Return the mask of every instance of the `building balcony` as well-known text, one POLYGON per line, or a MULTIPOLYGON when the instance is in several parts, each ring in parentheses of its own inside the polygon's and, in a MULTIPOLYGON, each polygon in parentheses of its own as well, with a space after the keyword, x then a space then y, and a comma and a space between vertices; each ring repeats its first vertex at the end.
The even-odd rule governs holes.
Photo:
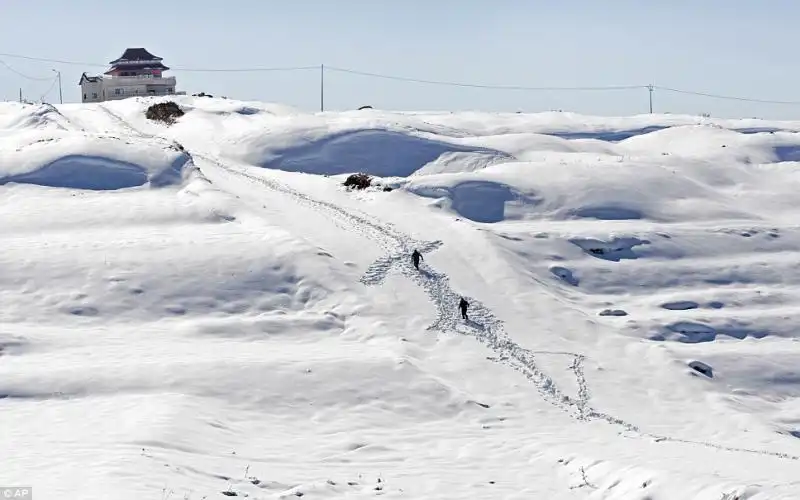
POLYGON ((148 87, 126 88, 115 88, 107 89, 104 93, 104 100, 118 100, 133 97, 153 97, 177 95, 186 95, 186 91, 176 91, 174 87, 160 86, 146 86, 148 87))
POLYGON ((123 76, 116 76, 104 75, 103 80, 106 85, 123 86, 154 85, 176 87, 176 79, 174 76, 166 77, 155 77, 151 75, 123 76))

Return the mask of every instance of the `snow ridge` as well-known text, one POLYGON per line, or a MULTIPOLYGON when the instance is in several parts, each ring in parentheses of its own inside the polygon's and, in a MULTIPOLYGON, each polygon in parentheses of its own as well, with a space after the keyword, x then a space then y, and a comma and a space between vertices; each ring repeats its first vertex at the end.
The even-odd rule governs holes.
MULTIPOLYGON (((419 273, 411 264, 408 256, 415 247, 423 254, 434 250, 443 245, 441 241, 421 242, 394 230, 390 224, 379 225, 363 216, 354 214, 335 205, 309 197, 277 182, 252 175, 227 163, 209 156, 195 153, 199 157, 212 162, 220 168, 232 174, 242 176, 276 191, 293 196, 299 201, 322 210, 349 230, 354 230, 371 239, 390 252, 388 256, 380 258, 368 268, 361 280, 367 286, 380 285, 393 267, 397 266, 402 274, 408 277, 425 289, 438 311, 438 317, 428 329, 448 333, 455 333, 473 336, 500 355, 498 360, 520 371, 533 381, 544 399, 568 412, 586 404, 566 395, 559 389, 553 380, 538 367, 532 352, 511 341, 503 329, 502 322, 485 306, 479 301, 468 297, 472 319, 459 326, 455 315, 456 307, 461 296, 453 291, 445 274, 423 269, 419 273)), ((577 411, 574 416, 581 420, 581 412, 577 411)), ((622 423, 616 419, 610 419, 616 423, 622 423)), ((603 415, 594 411, 592 415, 603 415)))
MULTIPOLYGON (((544 400, 565 412, 578 421, 600 420, 643 438, 649 438, 658 443, 669 442, 688 444, 733 452, 757 454, 798 461, 800 457, 786 453, 725 446, 703 441, 696 441, 645 432, 635 425, 624 420, 597 410, 590 405, 591 395, 583 367, 586 356, 578 353, 559 353, 573 358, 571 369, 577 381, 578 391, 575 397, 567 396, 550 377, 537 364, 534 351, 523 348, 509 338, 503 327, 503 322, 478 300, 468 297, 471 319, 463 323, 457 320, 457 304, 460 297, 450 286, 447 275, 434 271, 424 264, 419 271, 413 268, 409 256, 414 247, 424 254, 434 251, 443 245, 441 241, 418 241, 395 229, 393 225, 364 213, 355 214, 335 204, 316 199, 274 180, 252 175, 247 170, 251 165, 220 158, 210 154, 192 151, 192 155, 210 162, 228 174, 244 178, 291 197, 300 203, 322 212, 343 229, 356 232, 373 241, 386 251, 387 255, 376 260, 365 272, 360 281, 367 286, 379 286, 393 268, 423 288, 438 311, 437 319, 427 329, 447 334, 471 335, 497 354, 491 359, 520 372, 533 383, 544 400)), ((176 144, 172 140, 140 131, 120 116, 105 107, 100 108, 133 135, 176 144)))
MULTIPOLYGON (((356 231, 375 242, 389 254, 375 261, 362 276, 361 282, 368 286, 379 285, 396 265, 402 274, 421 286, 438 309, 438 317, 428 329, 448 333, 454 333, 473 336, 495 352, 498 356, 491 359, 519 371, 534 383, 544 400, 581 421, 601 420, 657 442, 678 442, 728 451, 768 455, 783 459, 800 460, 800 456, 779 452, 731 447, 706 442, 689 440, 643 432, 635 425, 595 409, 589 405, 591 396, 583 369, 584 354, 562 353, 573 357, 571 368, 576 378, 579 389, 577 397, 570 397, 563 393, 552 379, 537 366, 534 352, 523 348, 508 338, 501 321, 479 301, 469 297, 471 316, 480 320, 471 319, 462 326, 456 320, 456 306, 460 297, 450 288, 447 275, 423 268, 421 273, 414 269, 408 256, 414 247, 424 254, 435 250, 442 245, 441 241, 424 242, 416 240, 395 230, 390 223, 372 221, 367 214, 357 215, 334 204, 315 199, 278 182, 249 174, 244 167, 233 167, 232 162, 194 151, 193 155, 210 162, 229 174, 247 178, 272 190, 291 196, 300 203, 325 212, 339 226, 350 231, 356 231)), ((165 140, 159 136, 142 133, 118 115, 102 106, 104 111, 134 136, 165 140)))
POLYGON ((225 172, 243 177, 276 191, 292 196, 299 202, 322 210, 342 227, 366 236, 388 251, 389 255, 378 259, 366 270, 360 281, 367 286, 379 286, 394 268, 423 288, 438 311, 437 319, 427 328, 446 334, 471 335, 496 353, 491 359, 518 371, 531 380, 544 400, 580 421, 601 420, 644 438, 649 438, 657 442, 672 442, 702 446, 727 451, 767 455, 783 459, 800 460, 800 457, 786 453, 733 447, 643 432, 638 426, 593 408, 590 404, 591 395, 583 368, 586 355, 574 353, 560 353, 574 358, 571 369, 576 378, 579 389, 576 397, 567 396, 551 378, 537 365, 535 352, 524 348, 512 341, 504 330, 502 321, 478 300, 466 296, 470 304, 469 319, 462 324, 457 318, 457 306, 460 296, 450 286, 448 277, 423 263, 419 271, 413 268, 409 256, 414 247, 424 254, 437 250, 442 245, 441 241, 422 242, 400 233, 390 223, 379 224, 362 215, 356 215, 336 205, 315 199, 275 181, 253 175, 227 162, 207 155, 194 153, 199 157, 212 162, 225 172))

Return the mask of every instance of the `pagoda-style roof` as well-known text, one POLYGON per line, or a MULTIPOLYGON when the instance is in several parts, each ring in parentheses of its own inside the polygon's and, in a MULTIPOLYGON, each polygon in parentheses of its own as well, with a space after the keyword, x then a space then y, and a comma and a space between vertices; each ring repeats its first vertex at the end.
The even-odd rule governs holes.
POLYGON ((170 68, 164 65, 159 62, 154 63, 150 63, 128 64, 122 65, 124 66, 115 65, 109 70, 104 73, 107 74, 111 74, 118 70, 128 71, 147 70, 157 70, 166 71, 170 69, 170 68))
POLYGON ((121 57, 115 60, 109 62, 109 64, 114 65, 122 63, 128 63, 142 61, 161 61, 163 59, 150 53, 144 48, 127 48, 121 57))

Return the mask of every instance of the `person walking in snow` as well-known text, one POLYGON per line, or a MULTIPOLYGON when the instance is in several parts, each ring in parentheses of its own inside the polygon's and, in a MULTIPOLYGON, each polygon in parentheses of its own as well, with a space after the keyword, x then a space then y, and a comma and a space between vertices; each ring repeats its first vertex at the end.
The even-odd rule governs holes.
POLYGON ((469 305, 467 301, 466 301, 464 297, 460 297, 459 307, 460 311, 461 309, 461 314, 463 319, 466 320, 468 319, 467 313, 467 309, 469 305))
POLYGON ((412 261, 415 268, 418 269, 419 267, 419 262, 422 257, 421 253, 416 249, 415 249, 411 255, 412 261))

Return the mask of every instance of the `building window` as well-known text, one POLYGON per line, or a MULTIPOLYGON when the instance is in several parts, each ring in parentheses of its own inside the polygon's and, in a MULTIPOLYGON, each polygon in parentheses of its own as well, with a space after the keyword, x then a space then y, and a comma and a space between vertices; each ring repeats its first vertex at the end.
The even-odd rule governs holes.
POLYGON ((116 96, 117 95, 121 95, 121 89, 117 88, 116 88, 114 92, 116 96))
MULTIPOLYGON (((84 102, 87 98, 87 94, 85 92, 83 95, 84 102)), ((95 96, 96 98, 96 93, 95 96)))
POLYGON ((166 90, 167 93, 172 93, 172 88, 168 87, 166 90))
POLYGON ((98 94, 96 93, 92 93, 92 97, 93 99, 97 99, 98 98, 98 94))

